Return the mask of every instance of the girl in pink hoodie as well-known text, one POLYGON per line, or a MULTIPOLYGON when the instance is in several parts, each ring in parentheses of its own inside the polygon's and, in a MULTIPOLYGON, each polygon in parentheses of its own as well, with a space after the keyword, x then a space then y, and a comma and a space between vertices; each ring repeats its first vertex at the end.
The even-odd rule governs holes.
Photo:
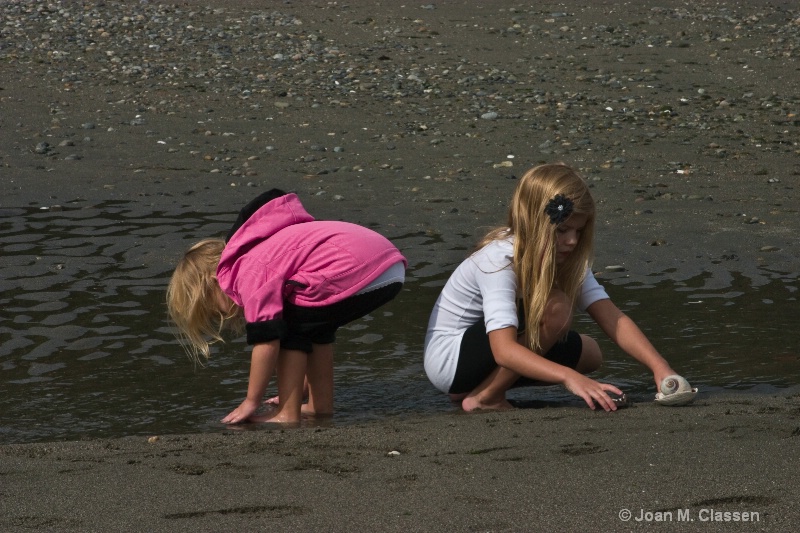
POLYGON ((226 239, 206 239, 191 247, 180 261, 169 284, 167 298, 170 317, 179 329, 181 339, 191 357, 201 362, 210 356, 210 344, 222 340, 222 331, 229 328, 246 332, 247 343, 253 345, 248 390, 245 400, 221 421, 232 424, 245 421, 298 423, 301 414, 330 415, 333 411, 333 343, 338 328, 367 314, 394 298, 402 288, 407 262, 400 252, 384 237, 362 226, 339 221, 317 221, 307 213, 295 194, 272 189, 245 206, 226 239), (277 369, 279 407, 264 415, 257 415, 267 387, 277 369), (309 401, 302 405, 306 386, 309 401))

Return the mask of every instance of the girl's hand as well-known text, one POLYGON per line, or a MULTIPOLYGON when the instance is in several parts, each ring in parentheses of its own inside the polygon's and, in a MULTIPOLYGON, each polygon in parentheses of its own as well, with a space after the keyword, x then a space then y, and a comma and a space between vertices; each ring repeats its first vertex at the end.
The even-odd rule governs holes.
POLYGON ((255 413, 259 406, 260 401, 253 401, 246 398, 237 408, 220 421, 225 424, 237 424, 246 421, 255 413))
POLYGON ((226 424, 235 424, 246 421, 254 414, 260 406, 267 387, 272 377, 275 373, 280 346, 279 340, 275 340, 264 343, 255 344, 252 349, 251 364, 248 386, 248 392, 245 400, 233 411, 220 421, 226 424))
POLYGON ((604 383, 600 383, 577 372, 572 372, 563 383, 567 390, 584 399, 587 404, 591 409, 595 409, 595 402, 606 411, 613 411, 617 410, 617 406, 608 395, 607 392, 612 392, 622 396, 622 391, 613 385, 604 383))
POLYGON ((668 365, 664 367, 661 367, 654 371, 654 379, 656 386, 656 391, 657 393, 661 392, 660 387, 663 380, 668 376, 673 375, 678 373, 671 369, 668 365))

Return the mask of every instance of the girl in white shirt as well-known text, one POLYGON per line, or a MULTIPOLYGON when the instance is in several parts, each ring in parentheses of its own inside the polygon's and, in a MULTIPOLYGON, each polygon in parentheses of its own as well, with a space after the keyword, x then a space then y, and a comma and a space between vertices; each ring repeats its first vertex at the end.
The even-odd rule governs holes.
POLYGON ((583 375, 598 368, 602 361, 602 353, 596 340, 570 330, 575 307, 586 311, 607 335, 626 352, 652 370, 658 388, 663 378, 675 373, 634 323, 613 304, 590 270, 595 219, 595 205, 586 183, 573 168, 560 163, 537 166, 521 176, 510 205, 507 225, 490 231, 482 240, 477 251, 457 267, 437 299, 429 321, 425 342, 425 370, 432 383, 460 404, 465 411, 509 408, 505 393, 509 388, 540 382, 560 384, 584 400, 593 409, 598 405, 607 411, 617 409, 609 393, 621 395, 621 391, 612 385, 598 382, 583 375))

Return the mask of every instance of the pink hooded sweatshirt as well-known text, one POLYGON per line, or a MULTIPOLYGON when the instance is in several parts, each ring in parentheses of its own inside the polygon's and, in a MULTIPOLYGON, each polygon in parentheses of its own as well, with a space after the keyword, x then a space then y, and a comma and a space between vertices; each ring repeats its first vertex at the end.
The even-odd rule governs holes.
POLYGON ((244 209, 226 244, 217 268, 217 279, 223 291, 238 305, 243 308, 247 327, 247 343, 254 344, 281 338, 286 327, 281 318, 285 302, 302 307, 320 307, 336 303, 356 294, 398 261, 408 264, 404 257, 389 240, 371 230, 355 224, 336 221, 317 221, 307 213, 295 194, 289 193, 270 200, 251 214, 245 212, 253 203, 244 209))

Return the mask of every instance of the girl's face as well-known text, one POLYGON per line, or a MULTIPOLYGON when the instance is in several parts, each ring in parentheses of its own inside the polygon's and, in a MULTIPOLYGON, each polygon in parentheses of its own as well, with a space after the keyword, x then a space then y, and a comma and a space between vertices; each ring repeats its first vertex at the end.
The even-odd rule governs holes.
POLYGON ((587 215, 578 214, 574 214, 556 228, 556 264, 560 265, 564 263, 578 244, 583 230, 586 224, 588 219, 587 215))

